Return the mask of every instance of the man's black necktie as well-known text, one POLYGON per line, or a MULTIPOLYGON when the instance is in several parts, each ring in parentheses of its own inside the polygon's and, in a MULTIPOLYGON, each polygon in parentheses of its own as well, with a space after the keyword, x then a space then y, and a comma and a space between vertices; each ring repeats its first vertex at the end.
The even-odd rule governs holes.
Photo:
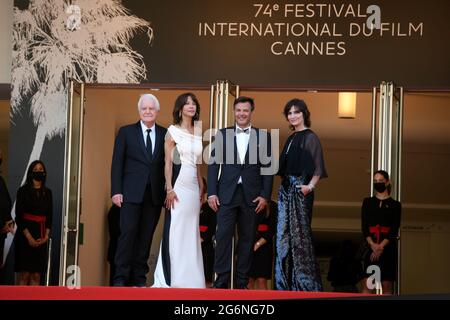
POLYGON ((147 130, 146 142, 146 146, 147 152, 151 160, 152 158, 152 142, 150 136, 151 129, 147 129, 146 132, 147 130))

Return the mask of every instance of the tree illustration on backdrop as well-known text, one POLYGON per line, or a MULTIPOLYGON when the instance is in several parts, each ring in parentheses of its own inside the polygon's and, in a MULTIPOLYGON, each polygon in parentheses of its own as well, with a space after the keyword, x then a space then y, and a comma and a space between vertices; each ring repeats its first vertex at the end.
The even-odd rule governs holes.
POLYGON ((11 98, 12 112, 11 116, 22 111, 29 106, 34 124, 37 128, 35 139, 24 173, 22 185, 25 179, 25 170, 32 161, 40 158, 45 140, 50 140, 57 135, 62 136, 66 129, 67 88, 70 78, 87 83, 138 83, 145 79, 147 71, 142 56, 131 48, 129 41, 139 32, 146 32, 150 44, 153 38, 153 30, 148 21, 139 18, 133 15, 122 4, 120 0, 30 0, 27 9, 23 10, 14 7, 13 17, 12 90, 11 98), (72 24, 78 20, 78 27, 72 24), (78 10, 67 10, 74 8, 78 10))

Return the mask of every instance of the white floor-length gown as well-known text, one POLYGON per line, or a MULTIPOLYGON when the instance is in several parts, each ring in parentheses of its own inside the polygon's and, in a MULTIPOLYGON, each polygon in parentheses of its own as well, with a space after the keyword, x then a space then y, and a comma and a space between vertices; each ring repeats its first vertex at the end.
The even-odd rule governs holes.
POLYGON ((199 227, 200 201, 200 192, 197 177, 197 161, 202 155, 202 137, 193 135, 186 131, 172 125, 167 130, 176 144, 176 150, 179 154, 178 164, 180 161, 182 166, 177 166, 177 156, 174 156, 174 176, 179 167, 179 172, 173 185, 173 189, 178 199, 170 213, 166 211, 165 224, 154 279, 153 287, 200 288, 205 288, 205 284, 199 227))

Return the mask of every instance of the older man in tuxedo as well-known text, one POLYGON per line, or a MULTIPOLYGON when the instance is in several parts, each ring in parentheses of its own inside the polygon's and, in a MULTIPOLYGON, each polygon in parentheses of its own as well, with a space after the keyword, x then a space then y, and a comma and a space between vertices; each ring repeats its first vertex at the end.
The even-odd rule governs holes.
POLYGON ((268 201, 271 197, 273 178, 273 172, 264 172, 264 167, 272 167, 270 136, 267 131, 256 128, 251 125, 251 117, 255 108, 253 99, 246 97, 240 97, 235 100, 234 105, 235 126, 220 130, 215 137, 208 169, 208 202, 211 208, 217 212, 216 250, 214 270, 217 274, 217 278, 214 284, 214 288, 228 288, 232 259, 232 238, 237 224, 238 236, 236 271, 236 288, 247 289, 248 279, 248 272, 251 266, 253 247, 256 230, 257 215, 266 207, 268 201))
POLYGON ((112 160, 111 175, 111 194, 113 203, 120 208, 120 228, 121 232, 118 242, 115 260, 115 267, 114 286, 132 286, 141 287, 145 286, 147 273, 149 268, 147 262, 154 232, 158 222, 165 196, 164 159, 164 141, 166 129, 155 123, 160 107, 158 99, 153 94, 144 94, 139 98, 138 107, 140 120, 136 123, 121 127, 116 138, 112 160))

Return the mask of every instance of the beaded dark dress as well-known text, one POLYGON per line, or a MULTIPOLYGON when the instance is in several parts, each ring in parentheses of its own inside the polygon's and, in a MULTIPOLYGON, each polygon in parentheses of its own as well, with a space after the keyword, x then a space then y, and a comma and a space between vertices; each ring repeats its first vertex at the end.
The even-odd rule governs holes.
POLYGON ((52 195, 51 190, 45 187, 39 189, 35 189, 27 185, 20 187, 17 193, 16 204, 16 217, 17 229, 15 237, 15 272, 37 272, 42 273, 46 271, 47 263, 48 242, 45 244, 34 248, 30 246, 23 232, 26 227, 35 240, 45 237, 46 229, 50 229, 52 222, 52 195), (33 221, 33 216, 35 220, 41 220, 41 222, 33 221))
POLYGON ((312 210, 314 198, 314 191, 304 196, 298 186, 308 184, 312 177, 316 175, 322 178, 327 177, 321 144, 315 133, 310 128, 293 133, 287 140, 280 157, 280 166, 278 174, 282 177, 282 183, 279 190, 278 213, 276 243, 275 278, 275 287, 279 290, 308 291, 323 291, 319 267, 315 255, 311 228, 312 210))
POLYGON ((378 261, 374 262, 370 261, 370 254, 365 255, 363 263, 365 271, 369 265, 379 265, 381 273, 381 280, 391 281, 395 281, 397 277, 397 236, 400 225, 401 213, 401 203, 391 198, 381 200, 375 197, 369 197, 364 199, 361 212, 362 231, 365 239, 370 236, 374 242, 380 244, 385 238, 390 241, 385 247, 378 261))

